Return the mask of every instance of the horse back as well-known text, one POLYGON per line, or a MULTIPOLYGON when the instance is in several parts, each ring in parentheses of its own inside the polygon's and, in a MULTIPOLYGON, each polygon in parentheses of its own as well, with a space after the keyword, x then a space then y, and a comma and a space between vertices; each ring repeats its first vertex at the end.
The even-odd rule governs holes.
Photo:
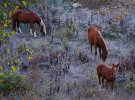
POLYGON ((101 34, 96 27, 90 27, 88 30, 88 39, 91 44, 94 45, 94 43, 98 43, 99 39, 100 41, 101 35, 101 34))
POLYGON ((105 78, 108 78, 106 77, 110 76, 111 72, 111 68, 108 68, 110 67, 106 64, 101 64, 97 65, 97 74, 105 78))
POLYGON ((19 10, 15 12, 13 16, 13 20, 15 21, 15 20, 22 23, 26 23, 30 22, 35 23, 40 23, 41 19, 40 21, 40 17, 35 13, 30 11, 27 11, 19 10))

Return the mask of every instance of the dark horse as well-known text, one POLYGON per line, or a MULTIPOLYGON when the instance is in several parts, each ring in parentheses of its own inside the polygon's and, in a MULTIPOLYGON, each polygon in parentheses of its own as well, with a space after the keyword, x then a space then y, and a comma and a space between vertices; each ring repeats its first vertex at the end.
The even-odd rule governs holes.
POLYGON ((116 65, 114 64, 110 65, 106 64, 100 64, 98 65, 97 66, 97 73, 99 81, 100 86, 101 84, 101 78, 102 80, 102 84, 103 88, 104 86, 108 87, 108 83, 111 83, 111 88, 113 91, 114 84, 116 79, 116 75, 118 71, 119 67, 119 66, 117 63, 116 65), (106 84, 104 84, 104 80, 106 80, 106 84), (111 66, 113 67, 110 67, 111 66))
POLYGON ((16 33, 16 24, 18 28, 20 33, 22 33, 21 29, 20 28, 20 23, 29 23, 31 28, 30 30, 30 34, 33 35, 34 32, 34 37, 36 37, 36 33, 34 25, 36 23, 41 27, 40 32, 43 33, 44 36, 46 33, 46 28, 44 23, 42 19, 39 15, 34 12, 30 11, 17 10, 14 14, 12 18, 13 24, 13 29, 16 33))
POLYGON ((92 47, 94 44, 95 50, 95 57, 97 54, 97 49, 99 49, 100 57, 100 59, 101 57, 104 62, 107 58, 108 52, 106 44, 104 39, 101 33, 97 27, 93 26, 89 28, 88 31, 88 39, 90 43, 91 47, 91 53, 92 51, 92 47))

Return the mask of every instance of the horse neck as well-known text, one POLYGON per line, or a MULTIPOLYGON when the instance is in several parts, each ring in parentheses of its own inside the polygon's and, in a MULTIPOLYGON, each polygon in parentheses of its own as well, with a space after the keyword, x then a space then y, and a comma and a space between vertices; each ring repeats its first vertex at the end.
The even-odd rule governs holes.
POLYGON ((107 47, 103 38, 103 37, 100 38, 103 39, 99 42, 101 42, 101 48, 104 53, 108 53, 107 47))
POLYGON ((36 22, 34 22, 40 25, 41 19, 41 18, 38 14, 34 12, 30 12, 33 17, 34 15, 36 22))
POLYGON ((42 29, 43 27, 44 29, 45 25, 42 18, 40 16, 40 25, 42 29))

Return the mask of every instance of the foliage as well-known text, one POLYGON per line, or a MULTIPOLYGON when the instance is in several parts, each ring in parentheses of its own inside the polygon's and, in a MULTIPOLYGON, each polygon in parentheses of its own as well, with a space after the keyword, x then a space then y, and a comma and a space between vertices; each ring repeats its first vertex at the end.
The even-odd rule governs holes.
POLYGON ((51 5, 52 7, 52 5, 56 7, 57 6, 61 5, 63 0, 46 0, 46 5, 45 6, 47 7, 51 5))
POLYGON ((84 50, 83 52, 79 52, 78 56, 78 60, 79 60, 83 63, 88 63, 88 56, 86 52, 84 50))
MULTIPOLYGON (((105 4, 109 3, 110 2, 112 1, 108 0, 75 0, 75 2, 78 2, 85 5, 90 8, 97 8, 102 5, 105 4)), ((71 0, 63 0, 66 1, 73 1, 71 0)))
POLYGON ((125 85, 127 86, 125 86, 128 93, 131 94, 135 91, 135 82, 130 82, 125 85))
POLYGON ((5 96, 11 93, 11 92, 16 93, 23 94, 29 89, 29 85, 27 81, 21 76, 16 74, 15 72, 18 70, 17 67, 13 67, 13 65, 10 72, 4 71, 5 72, 0 72, 0 93, 4 94, 2 95, 5 96))
POLYGON ((92 72, 90 72, 88 73, 88 77, 89 77, 93 80, 94 80, 98 79, 96 71, 92 72))
POLYGON ((80 89, 82 95, 87 98, 91 97, 95 97, 97 94, 98 93, 95 88, 94 88, 90 86, 85 86, 81 87, 81 91, 80 89))
POLYGON ((11 1, 7 0, 2 0, 0 6, 0 45, 6 41, 8 41, 8 39, 14 35, 14 32, 13 31, 9 32, 6 31, 7 28, 11 27, 12 23, 11 25, 11 19, 13 14, 16 10, 22 8, 20 9, 24 9, 28 7, 28 6, 34 4, 32 3, 36 3, 40 1, 38 0, 9 0, 11 1))

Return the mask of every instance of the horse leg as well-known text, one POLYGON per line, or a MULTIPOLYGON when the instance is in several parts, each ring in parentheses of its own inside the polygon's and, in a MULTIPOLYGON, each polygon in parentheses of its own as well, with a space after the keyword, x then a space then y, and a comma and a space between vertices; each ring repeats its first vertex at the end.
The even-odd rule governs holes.
POLYGON ((33 35, 32 30, 33 29, 33 25, 34 24, 30 23, 30 34, 33 35))
POLYGON ((31 33, 34 33, 34 37, 37 37, 36 34, 35 28, 33 24, 34 23, 30 23, 30 28, 31 26, 30 33, 32 36, 33 34, 31 33))
POLYGON ((16 29, 16 21, 13 21, 13 29, 15 33, 16 34, 17 34, 16 29))
POLYGON ((91 53, 92 51, 92 43, 91 45, 91 53))
POLYGON ((114 86, 114 82, 111 82, 111 88, 113 97, 114 95, 114 89, 113 91, 114 86))
POLYGON ((99 46, 99 52, 101 58, 101 48, 99 46))
POLYGON ((102 76, 102 85, 104 89, 104 78, 102 76))
MULTIPOLYGON (((37 37, 37 35, 36 35, 36 31, 34 31, 34 37, 37 37)), ((34 29, 35 30, 35 29, 34 29)))
POLYGON ((99 83, 99 87, 100 85, 99 89, 101 90, 101 77, 102 76, 98 75, 99 83))
POLYGON ((21 30, 19 22, 17 22, 17 26, 19 30, 20 33, 22 33, 22 30, 21 30))
POLYGON ((108 88, 108 81, 106 79, 106 84, 105 85, 107 90, 108 88))
POLYGON ((111 82, 111 90, 113 91, 114 86, 114 82, 111 82))
POLYGON ((97 54, 97 44, 95 44, 95 57, 97 54))
POLYGON ((30 28, 30 34, 33 35, 32 32, 32 28, 30 28))

